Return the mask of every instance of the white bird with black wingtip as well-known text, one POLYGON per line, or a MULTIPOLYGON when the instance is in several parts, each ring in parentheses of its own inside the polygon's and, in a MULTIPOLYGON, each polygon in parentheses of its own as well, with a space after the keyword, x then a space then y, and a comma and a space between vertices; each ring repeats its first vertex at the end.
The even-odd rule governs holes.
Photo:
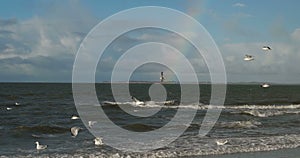
POLYGON ((267 51, 273 50, 270 48, 272 47, 267 46, 263 46, 262 48, 262 50, 267 51))
POLYGON ((251 55, 246 54, 244 57, 244 61, 250 61, 254 60, 254 57, 251 55))

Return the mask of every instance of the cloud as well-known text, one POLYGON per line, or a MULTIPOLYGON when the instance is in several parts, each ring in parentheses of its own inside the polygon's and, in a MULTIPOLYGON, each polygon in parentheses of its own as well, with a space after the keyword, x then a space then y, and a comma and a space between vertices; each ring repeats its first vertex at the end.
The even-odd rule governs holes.
POLYGON ((291 35, 292 39, 298 42, 300 42, 300 28, 296 28, 298 29, 295 29, 293 33, 291 35))
POLYGON ((246 7, 246 5, 242 3, 236 3, 231 6, 235 7, 246 7))
POLYGON ((0 69, 1 77, 0 81, 70 81, 71 79, 72 66, 74 61, 75 54, 81 41, 88 32, 98 21, 86 10, 82 7, 78 1, 70 1, 59 2, 61 1, 53 1, 47 8, 47 12, 41 16, 37 15, 31 18, 25 20, 11 19, 0 20, 0 69))
POLYGON ((5 27, 13 25, 16 25, 17 23, 17 19, 13 18, 9 19, 0 19, 0 27, 5 27))
POLYGON ((261 42, 229 43, 221 45, 220 47, 224 60, 227 72, 230 80, 239 81, 255 81, 266 82, 289 83, 297 83, 300 76, 299 69, 298 71, 300 56, 300 48, 299 44, 300 36, 300 28, 296 28, 291 34, 288 34, 289 40, 285 41, 275 42, 270 42, 266 44, 266 42, 261 42), (250 62, 243 61, 244 54, 250 54, 254 56, 255 60, 250 62), (266 52, 261 49, 263 45, 268 45, 273 48, 270 52, 266 52), (287 77, 290 80, 286 80, 287 77))

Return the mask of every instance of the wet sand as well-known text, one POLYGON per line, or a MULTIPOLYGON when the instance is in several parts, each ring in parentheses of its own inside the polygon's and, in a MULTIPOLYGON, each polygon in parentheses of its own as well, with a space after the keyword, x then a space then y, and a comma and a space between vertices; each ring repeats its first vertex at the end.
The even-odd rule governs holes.
POLYGON ((283 149, 272 151, 266 151, 256 152, 242 153, 238 153, 222 155, 218 155, 202 156, 204 158, 296 158, 300 157, 300 147, 296 148, 290 149, 283 149))

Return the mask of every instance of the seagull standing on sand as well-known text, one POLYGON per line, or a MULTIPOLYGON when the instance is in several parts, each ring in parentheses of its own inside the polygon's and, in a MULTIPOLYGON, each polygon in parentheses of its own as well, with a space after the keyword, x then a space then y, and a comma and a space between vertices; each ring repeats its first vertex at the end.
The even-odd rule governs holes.
POLYGON ((42 150, 47 148, 47 145, 40 145, 38 141, 35 142, 36 146, 37 151, 38 150, 42 150))
POLYGON ((82 128, 75 126, 74 128, 73 126, 70 130, 73 137, 76 137, 78 134, 80 129, 82 129, 82 128))
POLYGON ((95 145, 99 146, 104 144, 103 143, 102 138, 96 137, 94 140, 95 145))

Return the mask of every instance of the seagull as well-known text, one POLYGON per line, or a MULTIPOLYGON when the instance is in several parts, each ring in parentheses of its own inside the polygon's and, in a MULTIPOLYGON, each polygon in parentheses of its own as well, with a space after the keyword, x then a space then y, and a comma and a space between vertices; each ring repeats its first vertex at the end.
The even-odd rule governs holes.
POLYGON ((9 107, 6 108, 8 111, 11 110, 13 109, 9 107))
POLYGON ((16 102, 15 103, 16 106, 20 105, 20 103, 16 102))
POLYGON ((229 142, 226 140, 216 140, 217 145, 221 146, 219 145, 224 145, 229 142))
POLYGON ((135 102, 135 105, 145 105, 145 103, 144 102, 139 100, 132 96, 131 95, 131 99, 135 102))
POLYGON ((89 128, 92 128, 93 125, 97 123, 97 121, 88 121, 88 124, 89 128))
POLYGON ((246 54, 244 58, 244 61, 249 61, 254 60, 254 57, 252 55, 248 55, 246 54))
POLYGON ((260 86, 263 88, 269 88, 271 86, 267 83, 264 83, 260 86))
POLYGON ((264 46, 263 45, 262 50, 267 51, 273 50, 268 46, 264 46))
POLYGON ((102 145, 103 145, 102 138, 96 137, 94 140, 95 145, 99 146, 102 145))
POLYGON ((80 118, 79 117, 75 115, 74 114, 71 118, 72 120, 76 120, 80 118))
POLYGON ((42 150, 47 148, 47 145, 40 145, 38 141, 35 142, 36 146, 37 151, 38 150, 42 150))
POLYGON ((76 137, 78 134, 80 129, 81 131, 82 128, 75 126, 70 129, 70 130, 73 137, 76 137))

